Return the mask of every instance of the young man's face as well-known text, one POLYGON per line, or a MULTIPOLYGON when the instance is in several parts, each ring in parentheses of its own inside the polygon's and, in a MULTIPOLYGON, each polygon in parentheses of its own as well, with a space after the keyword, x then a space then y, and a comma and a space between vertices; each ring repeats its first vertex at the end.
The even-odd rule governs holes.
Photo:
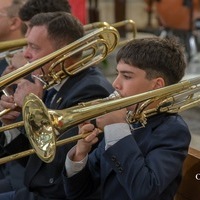
MULTIPOLYGON (((126 64, 122 61, 118 63, 117 68, 117 72, 118 74, 116 78, 113 83, 113 87, 118 91, 121 96, 122 97, 126 97, 135 95, 141 93, 146 92, 151 90, 156 89, 157 85, 157 79, 148 80, 146 77, 146 73, 145 71, 133 66, 126 64)), ((135 107, 133 106, 131 107, 129 107, 128 110, 132 109, 135 107)))

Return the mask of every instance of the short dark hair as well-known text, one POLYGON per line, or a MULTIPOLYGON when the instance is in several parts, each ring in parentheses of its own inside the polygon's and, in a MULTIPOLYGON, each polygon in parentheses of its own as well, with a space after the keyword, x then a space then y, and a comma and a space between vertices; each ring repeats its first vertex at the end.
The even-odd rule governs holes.
POLYGON ((78 19, 77 19, 69 13, 63 12, 51 12, 47 13, 41 13, 36 15, 30 20, 30 24, 29 25, 31 29, 34 26, 41 26, 45 25, 47 28, 49 38, 51 39, 54 44, 56 49, 58 49, 84 36, 84 31, 83 26, 79 21, 78 19))
POLYGON ((28 21, 35 15, 39 13, 53 12, 60 11, 71 13, 71 7, 68 1, 69 0, 27 0, 27 1, 20 10, 19 13, 19 17, 20 17, 22 21, 28 21))
POLYGON ((117 63, 121 61, 125 62, 127 64, 137 67, 142 70, 146 71, 147 77, 149 79, 155 78, 157 77, 161 77, 165 80, 165 84, 168 85, 176 83, 180 81, 184 75, 186 66, 186 59, 184 51, 184 47, 180 44, 176 38, 164 39, 157 37, 151 37, 153 38, 148 38, 136 39, 130 42, 126 45, 120 49, 116 57, 117 63))

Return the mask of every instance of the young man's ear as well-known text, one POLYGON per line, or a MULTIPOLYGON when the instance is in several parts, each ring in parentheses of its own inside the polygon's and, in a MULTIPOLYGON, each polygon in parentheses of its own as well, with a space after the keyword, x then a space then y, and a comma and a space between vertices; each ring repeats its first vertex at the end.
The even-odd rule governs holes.
POLYGON ((154 84, 154 88, 152 89, 157 89, 161 88, 165 86, 165 82, 163 78, 159 77, 157 79, 156 77, 154 84))

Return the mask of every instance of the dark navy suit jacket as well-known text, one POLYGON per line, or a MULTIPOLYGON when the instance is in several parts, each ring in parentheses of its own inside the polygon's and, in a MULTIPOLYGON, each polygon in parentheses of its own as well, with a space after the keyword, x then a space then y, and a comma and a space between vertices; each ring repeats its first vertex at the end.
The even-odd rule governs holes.
POLYGON ((70 178, 65 177, 66 172, 64 172, 63 176, 66 188, 66 194, 69 199, 83 199, 90 192, 94 190, 97 185, 101 185, 102 199, 105 200, 159 200, 172 200, 180 182, 181 176, 182 165, 187 153, 191 137, 187 126, 179 115, 175 114, 159 114, 148 119, 146 127, 133 131, 132 135, 127 136, 116 143, 105 151, 105 140, 101 142, 99 147, 90 154, 89 161, 83 170, 70 178))
MULTIPOLYGON (((24 167, 19 164, 18 162, 14 161, 10 162, 9 162, 3 165, 0 165, 0 173, 2 174, 0 182, 0 192, 18 189, 24 187, 23 181, 24 177, 24 167)), ((6 156, 5 152, 4 151, 4 147, 5 135, 2 133, 0 133, 0 157, 2 157, 6 156)), ((1 59, 0 62, 0 77, 6 68, 8 65, 6 59, 1 59)), ((1 91, 0 95, 4 94, 1 91)), ((1 121, 0 124, 1 126, 1 121)))
MULTIPOLYGON (((55 200, 62 199, 66 199, 64 189, 62 177, 62 170, 64 166, 66 155, 68 151, 75 143, 70 143, 56 148, 56 154, 55 158, 52 162, 48 164, 43 162, 35 155, 29 157, 25 172, 25 183, 26 187, 16 192, 16 196, 15 199, 25 200, 34 199, 50 199, 55 200)), ((92 100, 106 97, 113 92, 113 88, 109 82, 96 67, 92 67, 83 71, 76 75, 69 78, 60 89, 52 103, 50 108, 59 110, 76 105, 81 102, 86 102, 92 100)), ((26 141, 28 143, 27 139, 24 134, 19 134, 21 135, 8 145, 6 150, 10 152, 16 151, 16 147, 20 152, 19 146, 16 145, 17 142, 23 143, 20 148, 27 146, 25 144, 26 141)), ((78 128, 73 128, 62 134, 61 139, 72 136, 76 134, 78 130, 74 131, 72 130, 78 128)))

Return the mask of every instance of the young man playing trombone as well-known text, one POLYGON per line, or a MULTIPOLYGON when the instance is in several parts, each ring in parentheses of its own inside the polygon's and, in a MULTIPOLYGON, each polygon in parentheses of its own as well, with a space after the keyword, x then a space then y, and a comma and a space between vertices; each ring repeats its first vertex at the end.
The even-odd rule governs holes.
MULTIPOLYGON (((147 116, 147 123, 144 127, 141 122, 127 121, 126 117, 127 111, 131 111, 135 114, 135 110, 141 108, 141 101, 122 110, 112 112, 96 119, 97 128, 88 122, 80 126, 79 133, 93 132, 84 139, 78 141, 76 146, 71 149, 68 154, 66 159, 64 175, 65 187, 67 199, 83 199, 100 186, 102 200, 173 200, 175 194, 181 179, 181 175, 183 162, 187 154, 191 136, 186 124, 178 114, 158 113, 152 116, 147 116), (88 156, 91 148, 98 141, 99 129, 104 130, 104 138, 96 149, 88 156)), ((154 90, 177 83, 182 79, 186 66, 184 51, 175 41, 171 40, 156 38, 136 39, 120 49, 117 55, 117 76, 112 85, 122 98, 154 90)), ((146 109, 155 108, 160 101, 149 102, 146 109)))
MULTIPOLYGON (((43 91, 44 86, 37 77, 41 75, 46 78, 49 78, 49 63, 31 73, 35 76, 33 83, 23 78, 17 81, 17 87, 14 96, 2 96, 0 103, 1 108, 12 108, 15 102, 19 107, 23 106, 23 100, 25 96, 31 92, 42 98, 48 109, 63 109, 78 104, 78 103, 106 97, 114 90, 111 85, 97 68, 93 67, 89 67, 74 75, 66 78, 59 84, 47 91, 43 91), (53 91, 55 95, 50 94, 53 91)), ((30 20, 29 31, 27 38, 28 44, 24 52, 26 59, 31 63, 38 59, 58 50, 74 41, 78 40, 84 35, 83 26, 70 14, 63 12, 56 12, 52 13, 42 13, 35 16, 30 20)), ((55 200, 60 199, 66 200, 62 178, 62 170, 67 152, 75 143, 71 143, 68 145, 57 147, 56 151, 56 155, 53 161, 47 164, 41 160, 36 154, 29 157, 28 160, 20 160, 21 164, 25 164, 25 178, 24 180, 26 188, 8 193, 0 194, 0 199, 40 200, 49 199, 55 200)), ((12 132, 5 148, 6 153, 15 152, 20 152, 28 148, 32 148, 25 134, 15 129, 13 135, 12 132)), ((13 110, 1 118, 4 124, 11 124, 21 113, 17 110, 13 110)), ((78 55, 76 54, 64 61, 64 65, 66 68, 80 61, 81 57, 81 50, 78 55)), ((72 136, 77 132, 75 131, 69 131, 58 138, 61 139, 72 136)), ((77 45, 77 50, 81 47, 77 45)), ((48 61, 52 64, 52 59, 48 61)))

